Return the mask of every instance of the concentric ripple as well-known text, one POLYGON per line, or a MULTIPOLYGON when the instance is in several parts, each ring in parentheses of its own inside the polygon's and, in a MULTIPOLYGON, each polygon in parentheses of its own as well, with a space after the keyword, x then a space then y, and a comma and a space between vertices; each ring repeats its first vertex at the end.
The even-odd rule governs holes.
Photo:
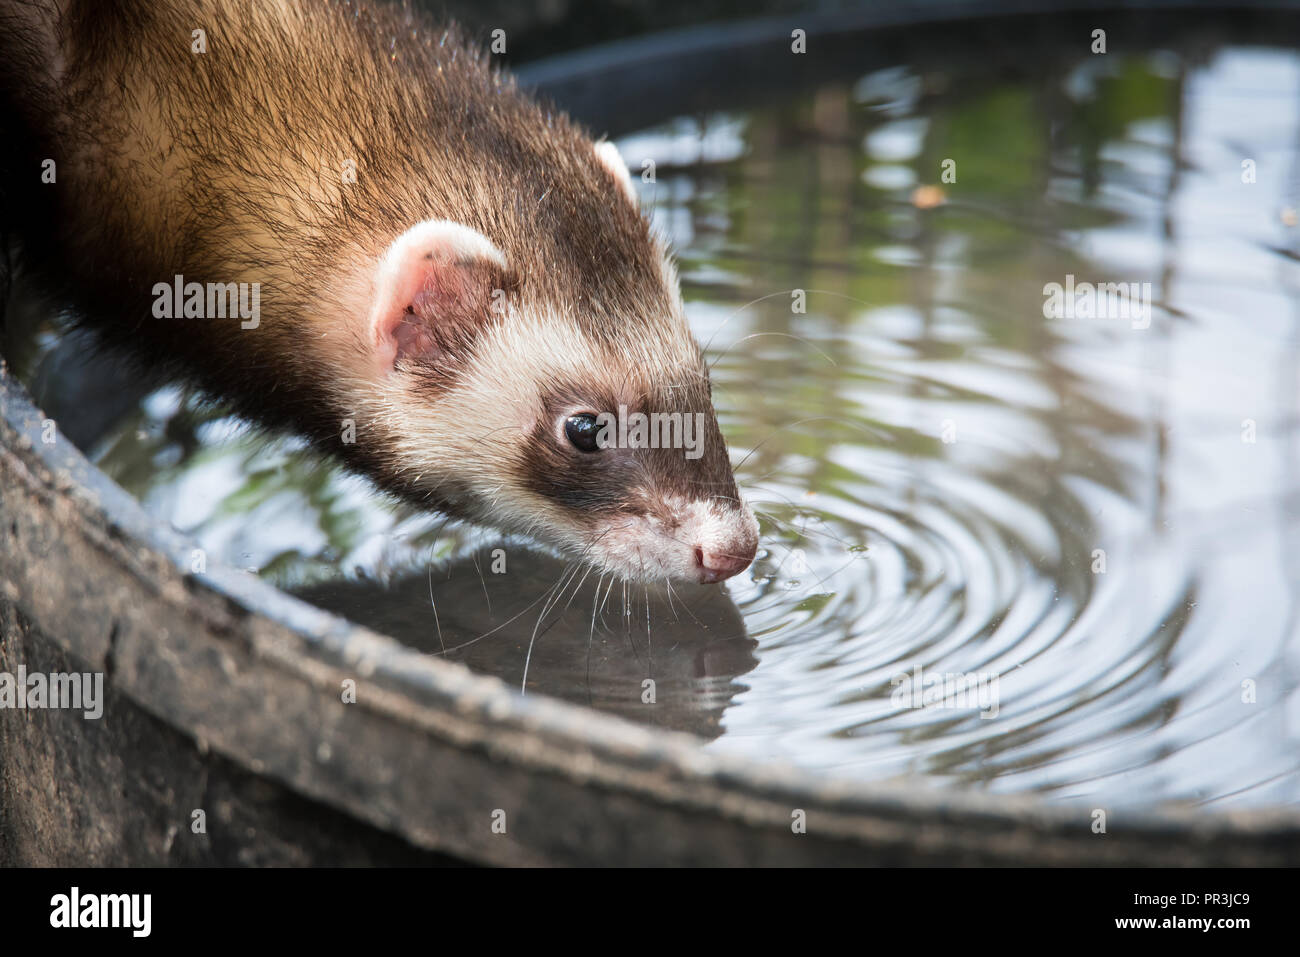
MULTIPOLYGON (((760 637, 762 667, 744 679, 751 687, 728 716, 728 735, 718 745, 747 750, 761 738, 764 753, 798 761, 819 753, 828 767, 878 777, 914 775, 1002 787, 1073 788, 1085 754, 1136 745, 1151 753, 1163 746, 1149 734, 1160 726, 1177 684, 1157 681, 1151 695, 1128 694, 1149 679, 1182 624, 1178 619, 1195 592, 1196 567, 1175 551, 1143 555, 1142 511, 1088 474, 1069 475, 1028 448, 1016 462, 1004 462, 1005 450, 983 446, 978 435, 986 412, 1006 426, 1005 403, 997 396, 967 397, 957 420, 973 432, 935 448, 937 458, 920 462, 883 447, 845 446, 824 432, 825 459, 843 466, 844 477, 811 497, 779 466, 749 484, 764 518, 766 550, 748 587, 733 589, 751 633, 760 637), (958 693, 936 703, 899 694, 915 686, 924 690, 927 675, 957 682, 958 693), (981 463, 1000 463, 1001 471, 981 475, 981 463), (1123 571, 1141 563, 1138 576, 1123 571)), ((893 442, 924 441, 925 434, 897 431, 893 442)), ((921 413, 928 400, 912 399, 908 411, 921 413)), ((904 391, 913 383, 901 376, 893 384, 904 391)))

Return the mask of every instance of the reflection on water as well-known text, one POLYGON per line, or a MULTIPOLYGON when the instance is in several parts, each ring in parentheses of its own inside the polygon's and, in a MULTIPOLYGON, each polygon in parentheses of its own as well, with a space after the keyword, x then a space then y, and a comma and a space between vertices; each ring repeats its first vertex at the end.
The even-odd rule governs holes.
POLYGON ((195 533, 213 553, 417 646, 496 674, 525 687, 713 738, 710 748, 868 778, 1112 800, 1257 804, 1300 800, 1300 471, 1298 241, 1300 192, 1300 54, 1254 48, 1184 52, 1176 46, 1149 55, 1064 56, 1013 75, 1001 67, 922 63, 872 72, 756 112, 683 118, 619 142, 633 169, 654 158, 658 181, 642 185, 645 204, 678 244, 689 313, 715 364, 715 395, 743 484, 761 511, 765 543, 754 569, 728 587, 673 595, 616 588, 512 544, 503 549, 515 571, 494 573, 491 546, 430 518, 391 508, 290 440, 262 438, 173 388, 154 392, 127 424, 97 443, 97 461, 158 514, 195 533), (1045 317, 1045 284, 1136 283, 1126 306, 1150 283, 1149 311, 1134 316, 1045 317), (978 677, 985 701, 952 697, 917 708, 908 682, 957 674, 978 677))
POLYGON ((420 650, 496 675, 529 692, 564 697, 635 720, 715 739, 722 731, 722 716, 739 686, 736 679, 756 666, 756 642, 747 636, 740 612, 722 589, 690 585, 658 590, 616 582, 544 554, 526 551, 498 542, 443 565, 381 585, 372 581, 328 582, 298 590, 299 596, 338 614, 361 621, 420 650))

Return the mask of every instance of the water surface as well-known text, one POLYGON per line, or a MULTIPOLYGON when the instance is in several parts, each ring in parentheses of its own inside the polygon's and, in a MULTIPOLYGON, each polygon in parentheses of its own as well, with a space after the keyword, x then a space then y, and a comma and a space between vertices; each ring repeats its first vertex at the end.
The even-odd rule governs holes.
POLYGON ((96 462, 157 514, 196 536, 213 557, 245 568, 422 649, 500 676, 514 685, 705 736, 711 749, 871 780, 1104 801, 1256 805, 1300 800, 1300 391, 1300 263, 1300 53, 1263 47, 1179 47, 1097 57, 1067 54, 1014 70, 992 59, 879 68, 760 109, 683 117, 618 141, 633 170, 656 162, 642 201, 677 245, 688 312, 713 364, 716 401, 742 485, 762 516, 763 543, 755 566, 726 587, 663 591, 617 585, 530 549, 392 505, 289 438, 264 436, 174 386, 159 389, 92 447, 96 462), (1045 317, 1045 285, 1072 282, 1149 284, 1150 307, 1139 314, 1045 317), (907 680, 969 674, 977 693, 916 706, 907 680))

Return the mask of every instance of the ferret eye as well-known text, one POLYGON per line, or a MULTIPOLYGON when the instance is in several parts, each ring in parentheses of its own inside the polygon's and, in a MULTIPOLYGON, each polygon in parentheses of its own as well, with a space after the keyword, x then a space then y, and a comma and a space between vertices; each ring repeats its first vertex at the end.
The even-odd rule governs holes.
POLYGON ((597 423, 597 418, 594 414, 586 413, 581 413, 567 417, 564 428, 566 436, 574 447, 586 453, 596 452, 598 448, 597 440, 600 429, 597 423))

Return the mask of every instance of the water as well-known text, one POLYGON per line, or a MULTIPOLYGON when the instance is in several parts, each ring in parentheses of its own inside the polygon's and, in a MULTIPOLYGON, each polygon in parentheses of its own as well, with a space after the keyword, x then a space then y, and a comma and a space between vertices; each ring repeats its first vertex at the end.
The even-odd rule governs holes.
POLYGON ((1049 58, 1013 73, 991 60, 881 68, 759 110, 683 117, 619 141, 634 170, 653 157, 657 182, 642 185, 644 202, 678 246, 689 314, 714 363, 716 401, 741 482, 762 516, 763 544, 755 567, 722 589, 627 590, 539 553, 392 506, 291 439, 262 436, 174 387, 157 389, 92 448, 95 460, 158 515, 195 534, 214 558, 246 568, 422 649, 498 675, 518 686, 704 736, 712 749, 878 781, 1105 801, 1259 805, 1300 800, 1300 390, 1300 226, 1300 55, 1291 50, 1172 45, 1139 54, 1049 58), (1073 282, 1151 284, 1148 312, 1047 318, 1045 285, 1073 282), (972 675, 973 693, 917 708, 905 677, 972 675))

